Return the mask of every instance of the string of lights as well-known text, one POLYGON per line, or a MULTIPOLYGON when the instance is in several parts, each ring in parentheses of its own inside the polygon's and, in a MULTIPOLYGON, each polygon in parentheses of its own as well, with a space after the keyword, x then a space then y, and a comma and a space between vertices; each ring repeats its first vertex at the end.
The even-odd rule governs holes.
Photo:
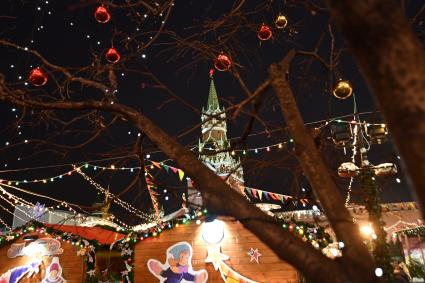
MULTIPOLYGON (((24 214, 30 219, 33 220, 35 220, 35 217, 31 215, 30 215, 25 211, 21 209, 16 205, 18 203, 14 203, 9 200, 2 195, 0 193, 0 198, 2 199, 11 206, 18 210, 24 214)), ((3 190, 2 191, 4 194, 3 190)))
MULTIPOLYGON (((130 154, 130 155, 101 159, 87 161, 44 166, 30 167, 19 169, 12 169, 0 170, 0 173, 17 172, 27 170, 33 170, 55 168, 70 166, 74 165, 83 165, 87 163, 94 163, 122 159, 135 156, 135 154, 130 154)), ((319 129, 328 125, 333 122, 342 123, 366 125, 384 125, 381 123, 371 123, 352 121, 346 121, 342 119, 352 116, 352 114, 348 115, 344 115, 323 120, 321 120, 305 123, 306 126, 311 125, 322 123, 323 124, 315 128, 319 129)), ((269 151, 268 148, 279 147, 280 143, 282 147, 285 142, 275 143, 275 144, 242 150, 235 150, 235 154, 237 152, 253 152, 257 153, 262 150, 266 150, 269 151)), ((272 130, 256 132, 247 136, 249 137, 281 131, 287 128, 280 128, 272 130)), ((152 151, 146 154, 146 158, 149 159, 152 154, 161 153, 161 151, 152 151)), ((377 112, 369 111, 367 112, 362 112, 358 113, 359 116, 375 113, 377 112)), ((1 151, 13 145, 8 141, 5 144, 6 147, 0 148, 1 151)), ((187 146, 192 150, 197 149, 198 145, 191 145, 193 146, 187 146)), ((229 139, 230 141, 238 139, 241 137, 234 137, 229 139)), ((27 138, 24 143, 31 142, 27 138)), ((16 112, 16 107, 11 110, 16 112)), ((289 139, 289 142, 293 142, 293 140, 289 139)))
MULTIPOLYGON (((0 208, 1 208, 8 213, 20 220, 24 223, 26 221, 20 217, 17 215, 16 215, 7 208, 0 204, 0 208)), ((7 225, 6 223, 5 225, 7 225)))
POLYGON ((0 223, 4 226, 6 226, 4 227, 8 230, 11 230, 11 227, 1 218, 0 219, 0 223))
POLYGON ((136 154, 129 154, 131 155, 126 155, 115 157, 101 159, 97 159, 86 161, 79 162, 67 163, 55 165, 51 165, 39 166, 22 168, 18 169, 14 169, 0 170, 0 173, 4 173, 17 172, 32 170, 49 169, 56 168, 73 166, 74 165, 81 166, 79 165, 84 165, 88 163, 93 163, 109 161, 116 160, 125 159, 127 158, 136 156, 136 154))
POLYGON ((32 203, 25 200, 12 194, 8 192, 1 186, 0 187, 0 191, 2 194, 7 196, 8 198, 13 200, 15 204, 21 204, 21 205, 29 207, 33 205, 32 203))
POLYGON ((150 180, 150 179, 147 178, 148 174, 153 180, 153 176, 146 171, 146 169, 145 168, 145 173, 144 175, 147 189, 150 196, 151 200, 154 210, 157 222, 160 223, 161 221, 160 211, 157 198, 157 193, 155 193, 152 189, 153 185, 150 180))
POLYGON ((37 193, 32 192, 21 188, 16 187, 12 185, 5 184, 1 184, 4 186, 18 191, 23 192, 30 195, 38 197, 43 198, 59 203, 56 207, 58 208, 62 206, 66 207, 68 210, 74 213, 76 213, 78 212, 71 207, 74 206, 78 208, 82 211, 86 213, 88 213, 88 212, 81 208, 79 205, 70 203, 63 200, 61 200, 51 197, 37 193))
POLYGON ((418 223, 412 222, 407 222, 402 220, 398 220, 398 221, 393 224, 393 225, 386 227, 383 228, 386 230, 391 230, 395 228, 396 227, 401 224, 403 225, 417 227, 418 225, 418 223))
MULTIPOLYGON (((347 190, 347 194, 345 202, 345 207, 348 207, 351 197, 352 185, 354 181, 354 177, 351 177, 349 183, 347 190)), ((357 136, 358 130, 357 125, 355 125, 354 128, 354 136, 353 143, 354 145, 357 144, 358 140, 358 134, 357 136)), ((352 147, 352 153, 351 160, 354 164, 355 160, 355 156, 357 155, 357 147, 353 146, 355 147, 352 147)))
MULTIPOLYGON (((0 186, 0 192, 7 195, 7 196, 15 202, 15 204, 2 197, 7 202, 16 209, 22 212, 31 219, 36 220, 37 217, 32 216, 18 207, 19 204, 24 206, 28 208, 37 208, 37 205, 34 205, 34 204, 16 196, 10 193, 5 190, 0 186)), ((58 200, 54 200, 61 203, 59 204, 63 206, 66 208, 75 215, 80 216, 82 215, 76 212, 70 205, 70 204, 64 201, 58 200)), ((61 218, 62 220, 63 216, 52 209, 55 208, 51 206, 52 207, 43 207, 44 212, 43 214, 48 212, 59 217, 60 220, 61 218)), ((131 226, 129 226, 125 223, 113 215, 112 219, 118 222, 122 226, 117 228, 117 230, 121 230, 125 229, 121 227, 126 227, 127 229, 131 226)), ((26 223, 28 221, 22 220, 26 223)), ((57 206, 55 207, 60 207, 61 206, 57 206)), ((41 196, 43 195, 38 195, 41 196)), ((45 197, 47 196, 42 196, 45 197)))
POLYGON ((97 190, 106 196, 106 197, 126 210, 134 214, 140 218, 144 220, 152 221, 152 215, 150 215, 141 211, 130 204, 122 200, 96 182, 81 170, 81 167, 76 167, 79 169, 75 171, 79 174, 87 181, 97 190))
MULTIPOLYGON (((38 203, 34 204, 22 198, 18 197, 11 193, 7 191, 1 186, 0 187, 0 192, 4 195, 6 195, 9 199, 13 201, 13 203, 2 196, 3 201, 4 200, 13 207, 18 210, 21 211, 27 216, 31 219, 35 218, 22 210, 17 206, 20 205, 25 206, 25 207, 34 209, 36 208, 43 211, 38 211, 41 212, 39 213, 44 212, 41 214, 50 213, 53 215, 58 216, 61 220, 63 216, 59 213, 54 210, 54 206, 44 207, 44 205, 39 207, 38 203)), ((68 209, 73 215, 77 215, 77 211, 74 210, 67 202, 58 200, 62 203, 59 205, 61 205, 68 209)), ((23 191, 25 191, 23 189, 15 188, 23 191)), ((40 195, 38 196, 42 196, 44 195, 40 195)))

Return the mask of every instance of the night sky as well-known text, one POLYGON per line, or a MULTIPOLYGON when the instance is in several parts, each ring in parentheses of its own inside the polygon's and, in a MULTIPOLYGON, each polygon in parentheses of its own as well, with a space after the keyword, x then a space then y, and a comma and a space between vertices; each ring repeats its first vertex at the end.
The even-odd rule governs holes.
MULTIPOLYGON (((103 54, 113 45, 121 54, 121 61, 113 66, 118 82, 117 100, 141 111, 187 147, 197 145, 200 133, 199 127, 185 135, 179 136, 200 123, 200 109, 206 105, 210 81, 208 74, 213 65, 214 56, 221 52, 229 53, 248 88, 252 91, 268 77, 268 65, 281 59, 291 49, 312 51, 320 40, 319 53, 328 62, 332 38, 329 33, 328 23, 335 41, 334 50, 338 53, 336 69, 331 73, 309 57, 297 56, 292 65, 291 82, 299 107, 306 122, 323 121, 309 126, 319 126, 330 118, 353 114, 353 99, 339 100, 333 97, 329 91, 337 78, 341 77, 350 81, 354 87, 358 112, 368 112, 360 119, 377 123, 383 122, 379 110, 366 86, 342 37, 330 21, 327 11, 317 8, 324 5, 317 0, 318 7, 279 1, 248 1, 241 11, 246 12, 244 17, 235 16, 231 23, 204 33, 206 23, 221 19, 234 5, 234 1, 177 0, 165 25, 164 31, 149 48, 137 51, 159 28, 164 17, 156 17, 141 7, 131 8, 111 8, 112 20, 106 24, 98 24, 92 15, 100 1, 16 1, 3 2, 0 15, 1 38, 38 51, 53 64, 69 67, 79 75, 107 82, 107 74, 96 74, 96 64, 108 66, 103 54), (290 25, 283 31, 273 28, 273 39, 260 43, 255 32, 262 22, 272 25, 279 12, 287 15, 290 25), (174 93, 192 105, 193 109, 171 98, 168 93, 159 88, 148 72, 153 74, 174 93), (176 38, 186 39, 190 44, 176 45, 176 38)), ((62 174, 73 168, 69 164, 130 155, 139 132, 121 120, 82 149, 63 150, 53 144, 73 146, 87 140, 98 125, 91 120, 84 119, 64 130, 61 124, 52 120, 49 113, 0 104, 1 117, 0 130, 0 178, 10 180, 40 179, 62 174), (47 167, 23 171, 22 168, 47 167)), ((290 148, 280 151, 251 153, 243 159, 246 185, 268 191, 314 198, 290 148)), ((43 65, 34 55, 8 47, 1 46, 0 70, 13 87, 26 90, 36 97, 59 99, 56 82, 50 76, 48 84, 40 88, 24 85, 31 68, 43 65)), ((270 90, 266 93, 260 112, 262 123, 257 121, 247 142, 247 148, 263 147, 290 140, 274 93, 270 90)), ((98 200, 95 190, 79 176, 75 174, 58 181, 38 184, 21 184, 17 186, 31 191, 87 206, 98 200)), ((389 142, 383 145, 373 145, 368 155, 372 163, 395 162, 399 167, 399 175, 377 181, 381 184, 383 202, 411 201, 412 197, 395 150, 389 142)), ((179 195, 185 190, 185 182, 180 182, 175 174, 152 170, 161 188, 158 192, 161 204, 169 211, 180 205, 179 195)), ((214 78, 221 105, 229 106, 244 99, 245 95, 232 73, 215 71, 214 78)), ((112 192, 118 193, 129 184, 136 173, 86 169, 86 173, 112 192)), ((148 192, 135 185, 122 198, 147 212, 151 207, 148 192)), ((341 162, 349 161, 352 152, 335 149, 329 141, 326 145, 325 157, 334 173, 341 162)), ((68 84, 70 100, 101 98, 102 93, 76 84, 68 84)), ((228 138, 236 138, 241 135, 249 118, 250 106, 240 116, 228 122, 228 138)), ((100 166, 137 166, 135 157, 89 163, 100 166)), ((150 159, 158 162, 166 159, 147 138, 144 142, 145 154, 150 154, 150 159)), ((407 1, 406 14, 410 17, 420 9, 420 1, 407 1)), ((112 212, 129 223, 134 220, 123 210, 113 207, 112 212)), ((61 119, 70 120, 82 114, 73 112, 56 112, 61 119)), ((16 193, 27 200, 52 205, 49 201, 16 193)), ((344 194, 349 181, 340 179, 334 174, 344 194)), ((0 208, 0 216, 9 222, 12 217, 0 208)), ((422 23, 418 18, 412 26, 419 30, 422 23)), ((57 74, 49 74, 60 82, 64 78, 57 74)), ((105 124, 113 118, 109 115, 103 114, 105 124)), ((322 133, 325 138, 330 134, 325 126, 322 133)), ((354 193, 354 199, 359 202, 361 197, 354 193)), ((113 1, 120 5, 126 1, 113 1)), ((295 209, 289 205, 283 209, 295 209)), ((359 187, 355 182, 354 191, 359 187)))

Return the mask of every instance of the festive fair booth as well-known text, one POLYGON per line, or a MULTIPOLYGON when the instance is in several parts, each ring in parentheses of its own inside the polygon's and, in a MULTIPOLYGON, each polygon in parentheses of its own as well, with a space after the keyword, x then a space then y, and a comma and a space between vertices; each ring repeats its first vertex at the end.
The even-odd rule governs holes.
POLYGON ((0 283, 31 282, 44 282, 59 282, 78 283, 83 282, 84 260, 82 257, 77 255, 78 248, 70 243, 62 241, 51 235, 40 232, 39 228, 32 229, 26 228, 21 231, 16 231, 5 238, 1 240, 0 257, 0 283))
MULTIPOLYGON (((0 283, 33 282, 41 283, 59 282, 77 283, 84 282, 101 282, 101 278, 111 278, 111 270, 107 271, 111 266, 111 254, 119 254, 118 268, 126 269, 121 249, 122 245, 111 246, 115 243, 121 241, 126 235, 111 230, 99 227, 88 227, 65 225, 54 225, 37 222, 30 222, 0 236, 0 283), (108 257, 108 263, 102 257, 106 250, 108 257)), ((116 270, 114 283, 122 280, 121 270, 116 270)))
POLYGON ((239 222, 222 218, 205 222, 200 219, 174 224, 172 229, 164 230, 160 235, 155 233, 153 236, 141 235, 141 239, 134 246, 134 276, 135 282, 213 282, 241 282, 250 283, 254 282, 283 283, 297 282, 298 278, 297 271, 289 264, 279 259, 277 255, 239 222))

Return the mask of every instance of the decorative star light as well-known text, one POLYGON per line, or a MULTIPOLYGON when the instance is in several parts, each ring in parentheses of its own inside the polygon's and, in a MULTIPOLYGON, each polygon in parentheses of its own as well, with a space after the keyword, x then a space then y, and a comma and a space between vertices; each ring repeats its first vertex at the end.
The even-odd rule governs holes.
POLYGON ((91 277, 93 277, 95 274, 95 269, 90 269, 92 270, 87 271, 87 274, 91 277))
POLYGON ((257 250, 259 249, 256 249, 250 248, 248 252, 248 254, 251 258, 250 261, 252 262, 254 259, 258 264, 259 262, 259 257, 263 255, 257 250))
POLYGON ((212 263, 214 267, 215 270, 218 270, 221 262, 228 260, 229 260, 229 256, 225 255, 226 254, 221 253, 221 249, 219 245, 215 245, 217 246, 208 247, 208 254, 206 259, 205 260, 206 263, 212 263))
POLYGON ((131 255, 133 251, 133 250, 128 248, 126 249, 122 249, 121 255, 124 256, 122 255, 127 255, 131 256, 131 255))

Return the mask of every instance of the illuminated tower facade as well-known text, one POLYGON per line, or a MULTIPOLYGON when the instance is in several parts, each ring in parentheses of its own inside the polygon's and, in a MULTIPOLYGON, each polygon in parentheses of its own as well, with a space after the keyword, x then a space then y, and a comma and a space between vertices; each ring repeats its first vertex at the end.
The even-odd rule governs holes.
POLYGON ((244 195, 244 184, 243 169, 240 163, 240 159, 235 157, 229 152, 230 144, 227 138, 227 130, 226 115, 223 108, 221 108, 219 102, 212 74, 210 74, 211 79, 207 104, 206 108, 202 108, 202 114, 201 118, 202 124, 202 136, 199 142, 199 149, 200 159, 212 170, 218 175, 223 178, 227 178, 227 181, 232 188, 238 192, 244 195))

